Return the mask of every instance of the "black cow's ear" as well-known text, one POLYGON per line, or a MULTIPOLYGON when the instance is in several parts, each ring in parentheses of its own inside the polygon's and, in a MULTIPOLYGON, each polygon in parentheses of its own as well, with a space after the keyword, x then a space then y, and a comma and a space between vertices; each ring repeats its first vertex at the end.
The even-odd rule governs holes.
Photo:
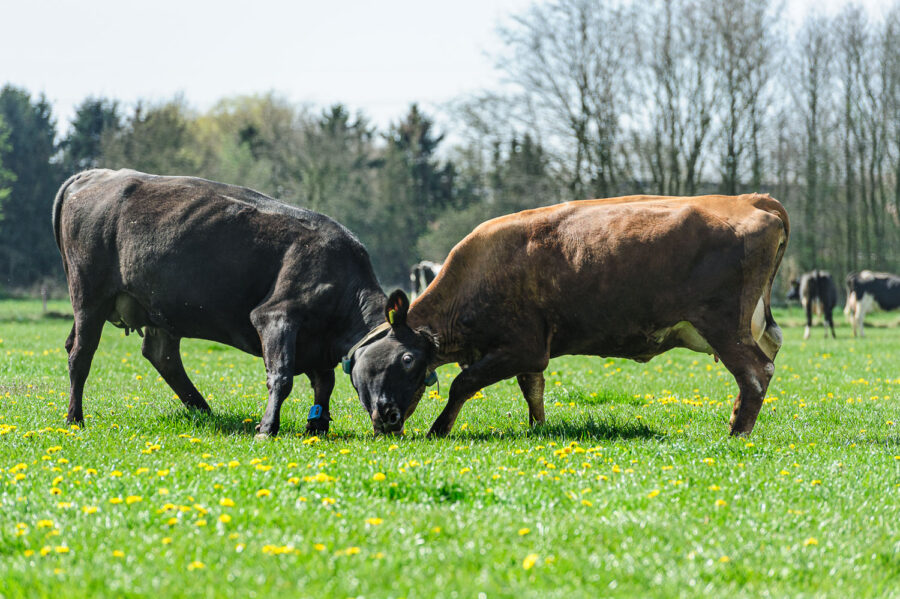
POLYGON ((409 300, 404 291, 398 289, 391 293, 387 301, 385 308, 385 315, 388 322, 392 327, 405 326, 406 322, 409 305, 409 300))

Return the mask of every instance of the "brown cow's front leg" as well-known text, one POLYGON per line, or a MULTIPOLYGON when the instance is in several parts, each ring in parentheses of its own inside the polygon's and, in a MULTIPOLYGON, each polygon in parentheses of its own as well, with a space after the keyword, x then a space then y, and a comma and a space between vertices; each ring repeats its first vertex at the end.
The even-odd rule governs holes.
POLYGON ((544 404, 543 397, 545 384, 545 380, 542 372, 537 372, 533 373, 522 373, 517 376, 517 381, 528 405, 529 411, 529 426, 545 423, 544 404))
POLYGON ((774 364, 751 338, 741 342, 733 342, 729 344, 713 344, 713 347, 727 369, 732 373, 739 387, 739 393, 734 402, 730 425, 732 435, 749 435, 753 429, 770 381, 774 373, 774 364))
POLYGON ((428 434, 432 438, 446 436, 450 431, 464 403, 482 388, 511 377, 522 371, 521 366, 517 368, 512 359, 506 352, 495 352, 486 355, 479 360, 463 370, 452 382, 447 405, 433 424, 428 434))
POLYGON ((306 428, 307 433, 327 433, 331 422, 329 407, 331 394, 335 384, 334 370, 330 369, 307 373, 314 391, 314 404, 309 416, 316 416, 308 418, 306 428))
POLYGON ((268 399, 266 409, 257 429, 259 433, 256 438, 276 436, 280 427, 280 410, 284 401, 292 390, 295 365, 296 339, 297 331, 283 314, 253 313, 251 318, 259 333, 267 376, 268 399))

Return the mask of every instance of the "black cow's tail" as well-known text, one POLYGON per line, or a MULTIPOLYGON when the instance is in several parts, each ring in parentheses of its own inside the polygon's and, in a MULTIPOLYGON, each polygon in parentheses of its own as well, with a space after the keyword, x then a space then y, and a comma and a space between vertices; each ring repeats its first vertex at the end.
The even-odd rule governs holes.
POLYGON ((61 214, 64 197, 69 186, 82 176, 82 172, 70 177, 62 184, 57 193, 54 201, 52 215, 52 223, 56 244, 62 257, 64 271, 68 274, 68 267, 63 249, 60 231, 61 227, 61 214))

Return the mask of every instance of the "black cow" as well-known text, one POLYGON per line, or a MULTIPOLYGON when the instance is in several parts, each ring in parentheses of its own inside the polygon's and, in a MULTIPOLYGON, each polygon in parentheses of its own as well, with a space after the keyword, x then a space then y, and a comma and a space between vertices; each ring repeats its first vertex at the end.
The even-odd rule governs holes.
POLYGON ((844 312, 850 322, 855 336, 864 337, 864 320, 866 313, 870 311, 877 306, 884 310, 892 310, 900 307, 900 277, 894 274, 865 270, 858 273, 851 273, 846 277, 847 301, 844 312))
POLYGON ((313 385, 315 402, 306 426, 309 431, 328 430, 329 400, 334 384, 334 366, 360 338, 382 321, 386 297, 378 284, 366 249, 344 226, 321 214, 287 205, 249 189, 195 178, 154 176, 130 170, 90 170, 71 177, 60 188, 53 207, 54 234, 62 256, 76 321, 66 342, 71 386, 67 422, 83 423, 82 392, 105 322, 144 335, 142 352, 188 408, 209 412, 209 406, 186 375, 179 349, 181 337, 209 339, 263 357, 267 373, 268 404, 258 428, 260 435, 278 434, 281 405, 291 391, 295 374, 305 373, 313 385))
POLYGON ((798 279, 791 280, 791 288, 787 296, 786 300, 799 300, 806 313, 806 325, 804 333, 804 339, 809 339, 813 312, 823 315, 823 324, 826 338, 830 327, 832 338, 836 338, 832 314, 837 302, 837 287, 829 272, 820 270, 814 270, 804 274, 798 279))
POLYGON ((413 266, 410 271, 410 298, 414 299, 423 293, 427 287, 437 276, 441 269, 441 264, 425 260, 423 260, 413 266))

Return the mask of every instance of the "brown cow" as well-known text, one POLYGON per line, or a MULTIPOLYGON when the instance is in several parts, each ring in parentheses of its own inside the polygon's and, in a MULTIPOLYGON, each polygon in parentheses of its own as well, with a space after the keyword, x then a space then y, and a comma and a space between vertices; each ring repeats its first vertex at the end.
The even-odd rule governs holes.
POLYGON ((348 356, 352 380, 373 421, 375 432, 398 432, 418 404, 427 377, 440 365, 458 361, 464 369, 452 382, 447 405, 430 430, 431 435, 447 435, 465 401, 482 388, 515 375, 527 402, 531 423, 544 421, 542 372, 552 357, 570 354, 613 356, 645 361, 676 346, 718 355, 740 386, 730 423, 732 434, 751 433, 774 370, 773 362, 783 339, 770 311, 771 285, 789 239, 789 218, 780 203, 766 195, 753 194, 734 197, 714 196, 680 198, 639 196, 573 202, 521 212, 484 222, 453 249, 437 278, 410 308, 404 292, 394 291, 384 309, 392 328, 388 334, 358 348, 348 356))

